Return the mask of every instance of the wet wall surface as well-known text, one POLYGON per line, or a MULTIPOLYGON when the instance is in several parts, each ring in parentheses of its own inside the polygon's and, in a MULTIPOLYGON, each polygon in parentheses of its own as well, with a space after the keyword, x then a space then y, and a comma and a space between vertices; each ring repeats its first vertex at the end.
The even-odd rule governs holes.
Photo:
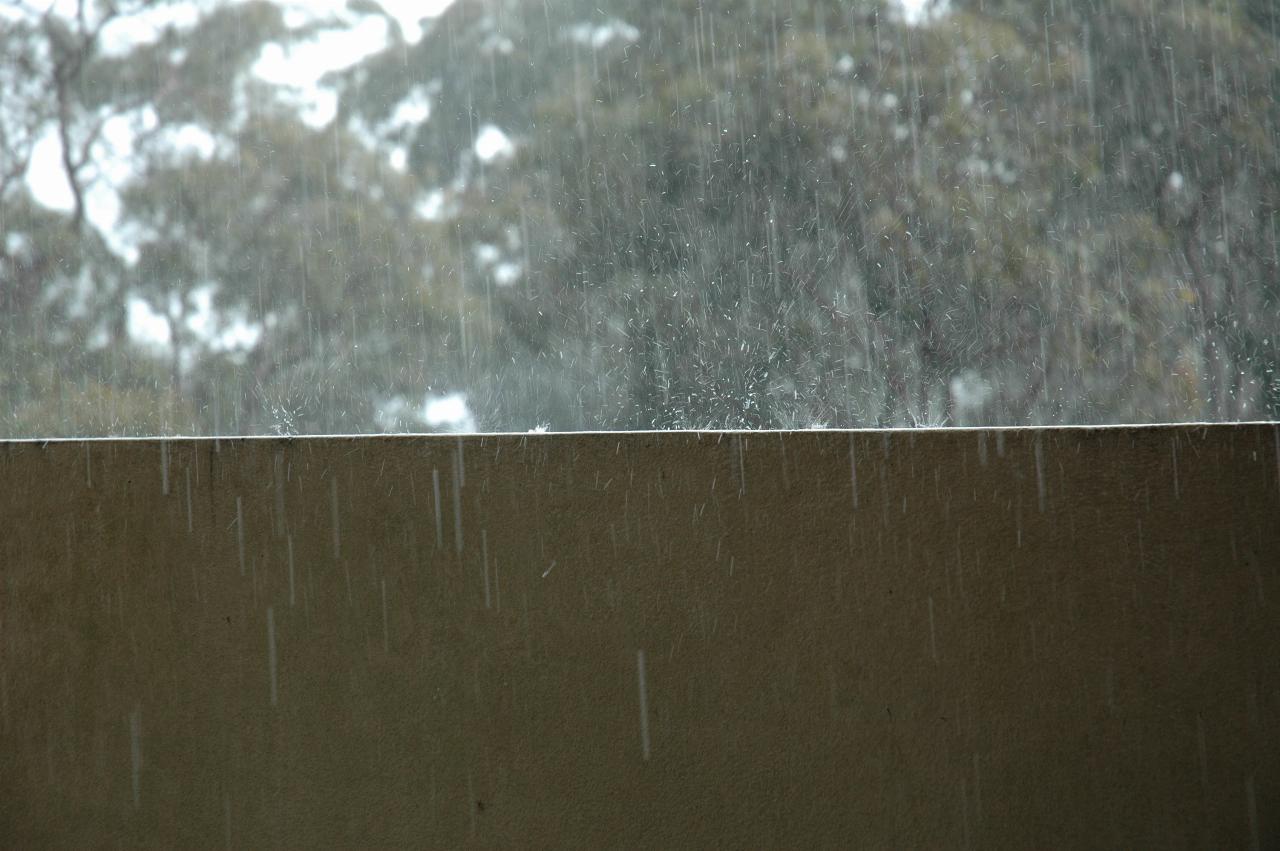
POLYGON ((921 432, 701 433, 0 443, 0 835, 8 847, 615 846, 709 845, 1275 847, 1280 830, 1280 430, 1251 426, 921 432))

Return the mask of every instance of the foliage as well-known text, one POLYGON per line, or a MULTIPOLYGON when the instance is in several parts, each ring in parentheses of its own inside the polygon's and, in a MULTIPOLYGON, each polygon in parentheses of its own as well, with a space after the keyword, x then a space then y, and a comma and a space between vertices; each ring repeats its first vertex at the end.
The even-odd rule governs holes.
POLYGON ((335 118, 315 129, 250 70, 266 44, 306 41, 322 24, 292 25, 271 2, 215 6, 196 23, 116 56, 100 50, 94 33, 100 19, 0 18, 0 46, 11 45, 23 80, 47 76, 58 100, 3 95, 0 148, 1 175, 22 173, 41 127, 62 128, 75 206, 65 216, 38 208, 17 179, 0 184, 0 298, 7 369, 0 378, 11 434, 154 430, 355 432, 387 427, 387 400, 461 390, 483 429, 733 427, 1076 423, 1280 418, 1280 44, 1271 5, 1200 0, 951 0, 920 24, 880 0, 665 0, 661 2, 458 0, 413 44, 393 25, 386 48, 327 80, 341 95, 335 118), (122 193, 122 223, 137 257, 119 258, 83 220, 101 135, 112 115, 137 118, 136 166, 122 193), (141 299, 167 322, 170 345, 149 349, 128 332, 129 305, 141 299), (172 134, 195 125, 217 142, 211 153, 174 153, 172 134), (488 127, 501 128, 513 147, 481 157, 475 140, 488 127), (63 398, 112 415, 74 413, 48 401, 55 376, 63 398), (222 335, 194 328, 204 299, 222 335))

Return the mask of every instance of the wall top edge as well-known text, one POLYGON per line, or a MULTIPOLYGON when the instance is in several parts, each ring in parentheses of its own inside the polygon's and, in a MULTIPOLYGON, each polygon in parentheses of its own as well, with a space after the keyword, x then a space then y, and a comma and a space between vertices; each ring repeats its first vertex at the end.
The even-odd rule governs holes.
POLYGON ((622 438, 646 437, 669 438, 743 436, 751 437, 855 434, 888 435, 940 435, 960 433, 1014 433, 1037 432, 1088 434, 1098 432, 1215 431, 1264 427, 1280 428, 1280 421, 1247 421, 1224 423, 1203 422, 981 427, 919 427, 832 429, 729 429, 536 432, 403 433, 329 434, 301 435, 198 435, 100 436, 45 438, 0 438, 0 445, 109 443, 202 442, 220 441, 235 442, 291 443, 333 441, 469 440, 491 438, 520 438, 537 440, 611 437, 622 438))

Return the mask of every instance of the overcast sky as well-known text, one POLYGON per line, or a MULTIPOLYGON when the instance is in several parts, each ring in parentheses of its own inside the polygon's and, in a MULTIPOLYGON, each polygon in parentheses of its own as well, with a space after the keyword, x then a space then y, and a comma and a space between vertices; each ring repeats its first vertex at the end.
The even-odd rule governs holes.
MULTIPOLYGON (((336 112, 336 93, 319 85, 320 78, 326 73, 348 67, 385 47, 390 36, 387 20, 380 15, 351 12, 344 0, 283 0, 286 24, 296 27, 319 20, 332 20, 336 25, 288 48, 274 42, 266 45, 253 69, 257 77, 280 87, 282 96, 298 108, 300 116, 312 126, 325 126, 336 112)), ((87 217, 124 257, 131 253, 123 235, 114 236, 119 213, 118 189, 131 175, 136 134, 153 127, 154 117, 145 110, 115 118, 106 125, 95 161, 100 171, 86 194, 87 217)), ((193 26, 202 12, 242 0, 192 0, 165 5, 111 22, 102 32, 102 49, 109 54, 122 54, 157 38, 166 26, 193 26)), ((73 198, 61 165, 61 148, 54 128, 50 127, 35 146, 26 180, 36 201, 55 210, 71 210, 73 198)), ((413 43, 422 37, 421 19, 439 15, 453 0, 381 0, 380 5, 400 27, 407 41, 413 43)), ((218 141, 201 128, 190 126, 171 133, 167 139, 175 149, 210 157, 218 150, 218 141)), ((76 0, 57 0, 46 7, 63 14, 75 14, 76 0)), ((11 7, 0 7, 0 13, 11 16, 22 13, 11 7)))

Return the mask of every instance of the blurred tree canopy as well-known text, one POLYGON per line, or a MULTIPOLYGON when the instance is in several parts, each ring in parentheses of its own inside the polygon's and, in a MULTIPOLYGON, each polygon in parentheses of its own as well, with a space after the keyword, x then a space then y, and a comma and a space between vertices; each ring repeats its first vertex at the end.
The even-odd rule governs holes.
MULTIPOLYGON (((481 430, 1035 424, 1280 418, 1280 17, 1273 3, 1248 0, 951 0, 908 14, 897 0, 558 0, 457 0, 413 40, 389 17, 385 47, 322 81, 338 95, 332 118, 309 122, 293 100, 252 72, 265 51, 303 44, 335 23, 266 1, 214 4, 126 50, 104 48, 104 32, 171 2, 81 2, 73 15, 10 1, 0 20, 0 279, 0 436, 159 433, 355 432, 458 427, 420 413, 422 399, 461 393, 481 430), (37 203, 25 178, 42 138, 57 136, 69 202, 56 211, 37 203), (103 233, 88 214, 97 186, 115 182, 119 209, 113 233, 103 233), (115 175, 108 154, 121 126, 131 127, 129 171, 115 175), (164 334, 140 334, 140 315, 164 334)), ((379 18, 379 4, 352 0, 344 14, 379 18)))

